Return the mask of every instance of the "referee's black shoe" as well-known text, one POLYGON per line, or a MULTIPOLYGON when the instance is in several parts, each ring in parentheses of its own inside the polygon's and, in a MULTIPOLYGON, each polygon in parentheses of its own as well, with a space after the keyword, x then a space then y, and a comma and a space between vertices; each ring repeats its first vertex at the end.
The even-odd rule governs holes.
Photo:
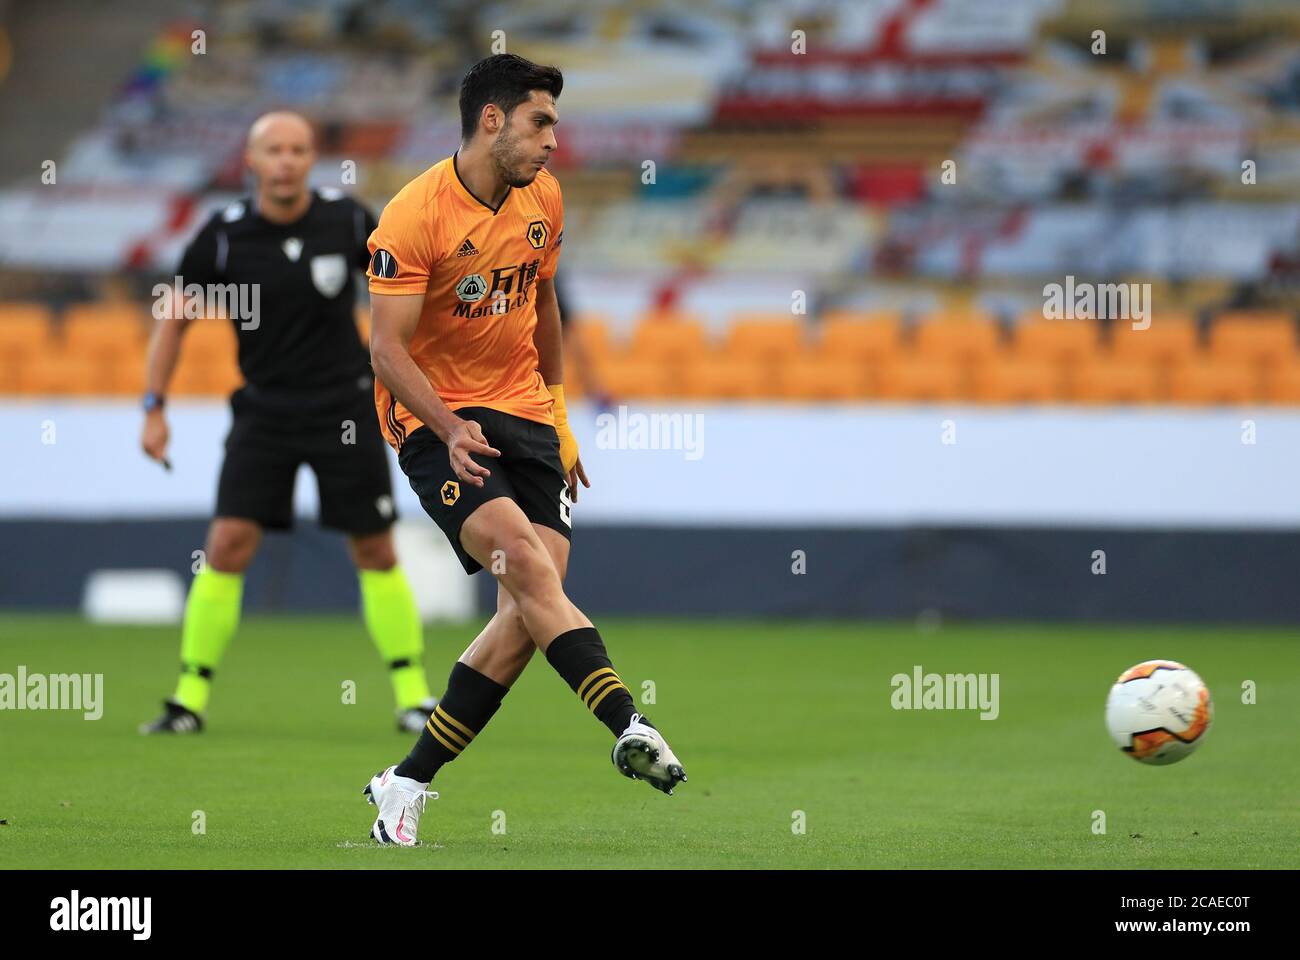
POLYGON ((203 722, 200 715, 171 700, 166 700, 164 704, 164 714, 150 723, 142 725, 139 729, 140 734, 157 734, 161 733, 186 734, 203 732, 203 722))

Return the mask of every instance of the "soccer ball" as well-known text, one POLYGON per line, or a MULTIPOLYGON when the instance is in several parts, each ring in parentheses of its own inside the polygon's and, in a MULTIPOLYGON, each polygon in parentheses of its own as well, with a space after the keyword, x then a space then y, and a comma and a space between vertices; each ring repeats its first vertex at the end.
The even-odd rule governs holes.
POLYGON ((1157 765, 1172 764, 1190 755, 1204 738, 1213 718, 1213 706, 1209 690, 1197 674, 1181 663, 1165 660, 1154 660, 1141 663, 1123 672, 1110 691, 1105 710, 1106 724, 1111 736, 1121 750, 1140 762, 1157 765))

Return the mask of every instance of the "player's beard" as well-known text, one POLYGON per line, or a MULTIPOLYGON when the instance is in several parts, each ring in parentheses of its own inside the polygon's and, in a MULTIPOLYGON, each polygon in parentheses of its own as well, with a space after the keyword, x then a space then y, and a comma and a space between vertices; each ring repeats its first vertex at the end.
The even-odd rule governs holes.
POLYGON ((520 144, 520 138, 510 133, 507 126, 492 144, 491 155, 499 177, 504 182, 511 187, 520 188, 528 186, 536 178, 537 170, 526 159, 526 151, 520 144))

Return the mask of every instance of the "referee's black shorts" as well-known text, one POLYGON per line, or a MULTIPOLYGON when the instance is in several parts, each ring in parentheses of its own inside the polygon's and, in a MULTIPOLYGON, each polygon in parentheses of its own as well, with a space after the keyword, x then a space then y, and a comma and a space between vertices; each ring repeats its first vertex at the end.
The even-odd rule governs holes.
POLYGON ((473 459, 491 471, 481 487, 460 481, 451 466, 448 448, 431 430, 422 426, 412 432, 402 444, 397 460, 426 511, 444 532, 466 572, 472 574, 483 568, 461 545, 460 532, 465 520, 482 504, 502 496, 515 500, 529 521, 555 530, 571 541, 571 501, 567 481, 561 466, 558 437, 554 427, 483 407, 468 407, 454 411, 459 418, 478 422, 489 445, 500 451, 500 458, 472 455, 473 459))
POLYGON ((217 494, 216 516, 249 519, 270 530, 286 530, 292 528, 295 478, 300 465, 306 463, 315 474, 319 492, 321 525, 356 537, 388 530, 396 518, 386 445, 380 432, 371 394, 358 391, 355 399, 330 412, 296 417, 252 403, 243 390, 232 396, 233 425, 227 438, 217 494))

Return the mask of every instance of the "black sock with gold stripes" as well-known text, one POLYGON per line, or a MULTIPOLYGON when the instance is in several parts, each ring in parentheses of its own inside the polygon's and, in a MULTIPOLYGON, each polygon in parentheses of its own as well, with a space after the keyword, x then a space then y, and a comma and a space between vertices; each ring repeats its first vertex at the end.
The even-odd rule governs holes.
POLYGON ((568 631, 555 638, 546 650, 548 661, 600 721, 607 726, 616 737, 623 733, 636 710, 630 692, 614 670, 598 631, 593 626, 568 631))
POLYGON ((430 782, 442 765, 456 758, 483 728, 499 708, 509 688, 497 683, 462 662, 457 662, 452 669, 446 690, 409 755, 395 769, 396 775, 411 778, 421 782, 430 782))

